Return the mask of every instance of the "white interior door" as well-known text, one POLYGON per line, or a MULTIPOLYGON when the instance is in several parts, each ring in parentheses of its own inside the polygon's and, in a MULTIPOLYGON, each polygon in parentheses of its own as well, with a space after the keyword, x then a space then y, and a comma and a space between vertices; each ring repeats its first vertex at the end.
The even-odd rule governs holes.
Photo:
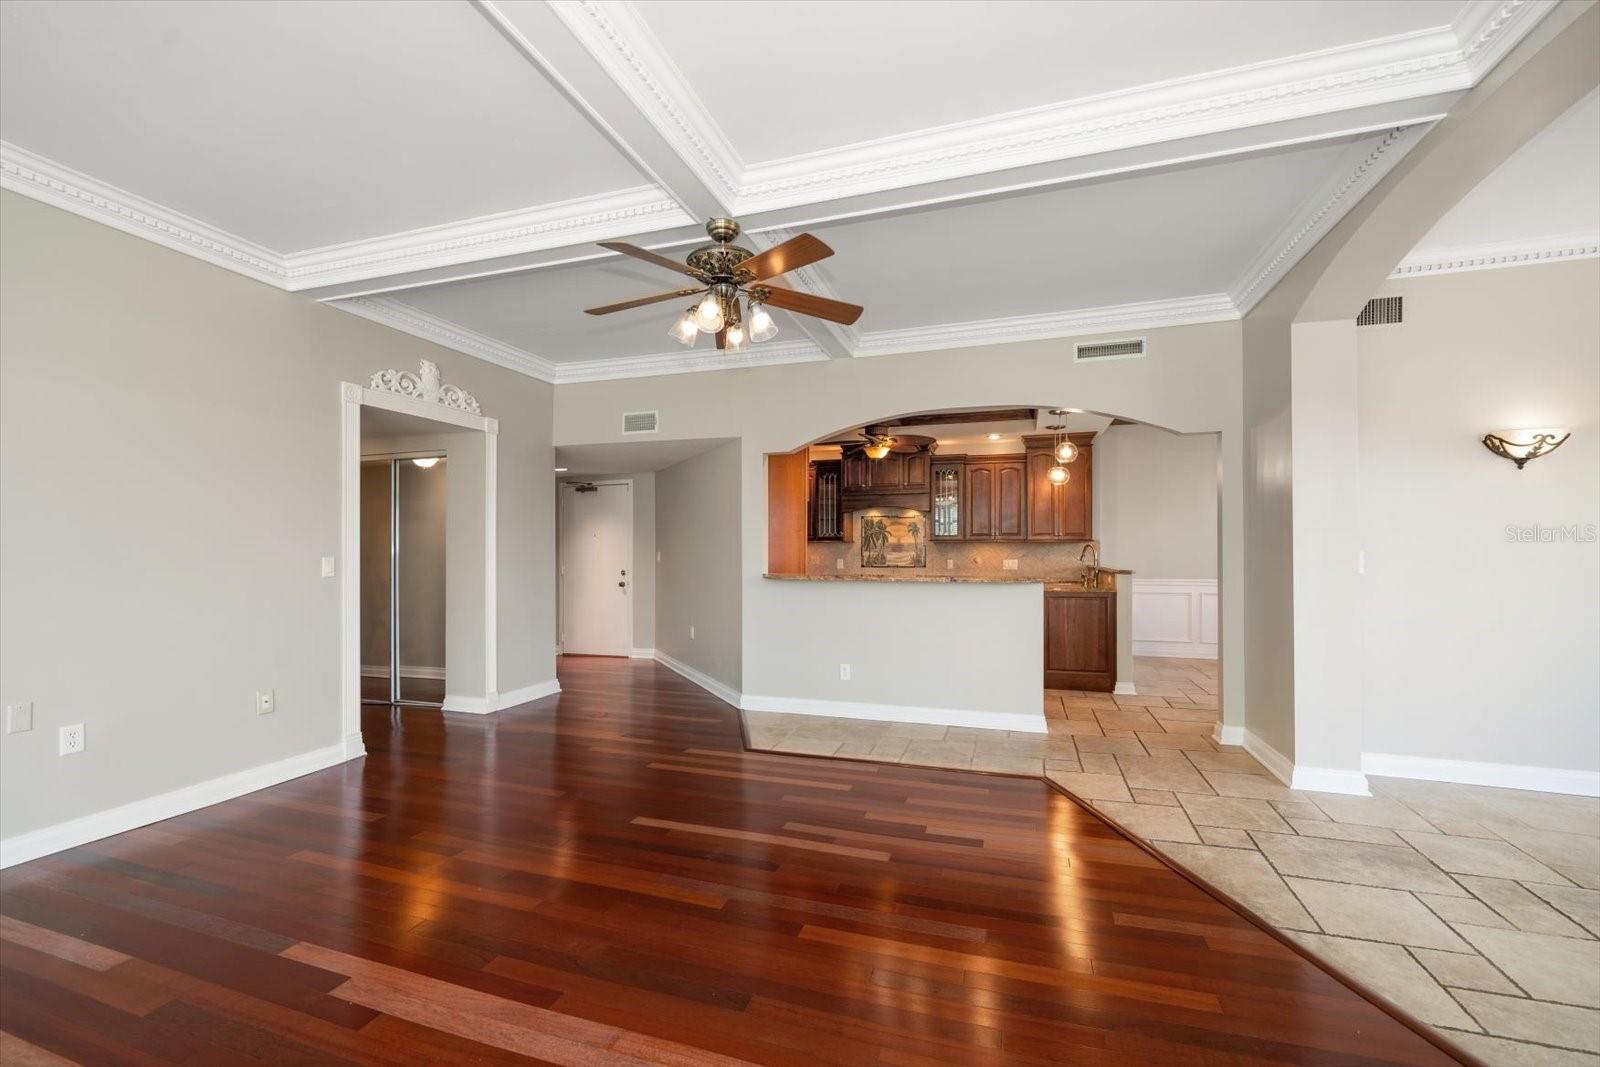
POLYGON ((560 528, 559 535, 561 646, 565 653, 627 656, 632 649, 632 504, 630 483, 600 483, 587 492, 563 483, 559 491, 560 528))

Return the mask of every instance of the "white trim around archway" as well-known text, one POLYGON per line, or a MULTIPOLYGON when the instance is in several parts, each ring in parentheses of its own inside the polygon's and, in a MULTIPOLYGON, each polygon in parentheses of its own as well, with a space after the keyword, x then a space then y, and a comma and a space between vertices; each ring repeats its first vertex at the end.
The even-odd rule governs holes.
POLYGON ((360 519, 361 408, 365 405, 485 433, 484 506, 484 697, 451 702, 447 710, 487 714, 501 709, 497 675, 497 618, 496 503, 498 420, 452 406, 388 390, 340 382, 341 421, 340 464, 340 555, 339 578, 340 618, 340 695, 342 744, 346 760, 365 755, 360 730, 360 519))

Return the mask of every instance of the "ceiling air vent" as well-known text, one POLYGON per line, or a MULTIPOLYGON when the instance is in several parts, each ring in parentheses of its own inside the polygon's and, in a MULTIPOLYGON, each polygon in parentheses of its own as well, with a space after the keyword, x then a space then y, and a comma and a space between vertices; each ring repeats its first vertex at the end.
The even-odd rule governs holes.
POLYGON ((1373 298, 1364 307, 1357 320, 1357 326, 1397 324, 1402 322, 1402 296, 1373 298))
POLYGON ((658 411, 624 413, 622 434, 635 434, 656 433, 658 429, 658 411))
POLYGON ((1075 361, 1122 359, 1143 357, 1146 353, 1144 338, 1139 338, 1095 343, 1075 345, 1075 361))

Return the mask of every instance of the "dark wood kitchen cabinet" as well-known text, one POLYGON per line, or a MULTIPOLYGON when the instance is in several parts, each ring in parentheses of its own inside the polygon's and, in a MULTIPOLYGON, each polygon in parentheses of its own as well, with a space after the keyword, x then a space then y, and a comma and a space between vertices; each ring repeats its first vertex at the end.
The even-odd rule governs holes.
POLYGON ((966 540, 1022 540, 1026 530, 1026 467, 1024 458, 1019 456, 969 458, 966 463, 966 540))
POLYGON ((1092 539, 1092 433, 1076 433, 1067 435, 1078 447, 1078 455, 1068 467, 1069 479, 1064 485, 1051 482, 1047 474, 1054 463, 1055 435, 1025 436, 1027 487, 1027 538, 1041 541, 1066 540, 1076 541, 1092 539))
POLYGON ((1047 589, 1045 595, 1044 648, 1044 684, 1046 689, 1069 689, 1110 692, 1116 687, 1116 596, 1114 592, 1101 590, 1070 590, 1058 591, 1047 589))

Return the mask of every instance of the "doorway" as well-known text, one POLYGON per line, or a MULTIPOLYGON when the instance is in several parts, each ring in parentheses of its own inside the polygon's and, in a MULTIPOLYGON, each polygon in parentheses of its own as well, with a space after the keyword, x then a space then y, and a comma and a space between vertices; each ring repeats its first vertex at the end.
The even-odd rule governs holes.
POLYGON ((422 453, 363 459, 361 470, 361 587, 362 703, 442 708, 446 693, 446 664, 448 463, 444 454, 422 453))
POLYGON ((560 483, 558 490, 560 574, 559 591, 559 640, 562 654, 628 656, 632 648, 633 629, 632 586, 633 511, 632 484, 628 481, 560 483))

